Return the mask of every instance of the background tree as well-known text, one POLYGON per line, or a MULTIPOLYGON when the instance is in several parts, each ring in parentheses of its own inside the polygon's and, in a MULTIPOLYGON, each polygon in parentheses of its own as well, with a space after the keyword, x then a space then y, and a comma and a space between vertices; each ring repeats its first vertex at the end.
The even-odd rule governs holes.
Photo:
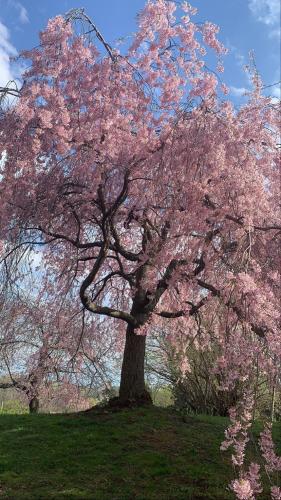
POLYGON ((111 377, 114 376, 114 361, 116 357, 116 340, 110 337, 105 327, 94 323, 91 318, 86 318, 76 299, 76 305, 59 298, 55 299, 54 293, 48 298, 50 290, 46 293, 41 291, 37 294, 31 294, 26 290, 24 295, 11 296, 2 303, 1 314, 0 345, 0 369, 5 378, 0 384, 0 389, 9 389, 13 388, 25 395, 31 413, 38 413, 39 406, 56 408, 61 398, 60 407, 89 407, 91 401, 85 397, 87 393, 94 391, 97 395, 106 389, 110 390, 112 383, 105 358, 109 357, 111 361, 111 377))

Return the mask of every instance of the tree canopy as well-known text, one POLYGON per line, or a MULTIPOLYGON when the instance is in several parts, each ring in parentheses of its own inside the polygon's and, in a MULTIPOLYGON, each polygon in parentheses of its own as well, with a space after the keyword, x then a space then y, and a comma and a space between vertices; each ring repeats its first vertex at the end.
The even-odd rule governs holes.
MULTIPOLYGON (((2 154, 0 224, 3 260, 7 265, 21 250, 40 248, 40 267, 47 271, 50 280, 59 283, 61 295, 78 294, 84 309, 93 314, 113 318, 115 330, 126 337, 120 388, 120 400, 149 401, 144 382, 145 337, 155 325, 165 328, 168 323, 173 340, 180 331, 201 350, 216 341, 221 349, 217 364, 225 387, 232 389, 236 382, 243 380, 248 391, 253 360, 259 357, 259 366, 273 379, 280 368, 281 347, 280 336, 280 158, 277 145, 279 124, 278 106, 268 97, 264 97, 262 81, 255 70, 250 71, 253 87, 246 104, 236 109, 226 96, 227 90, 217 74, 223 71, 222 58, 226 51, 217 38, 218 27, 210 23, 196 24, 191 20, 195 10, 186 2, 148 1, 138 18, 139 27, 129 47, 118 49, 109 45, 95 25, 82 10, 77 9, 51 20, 40 36, 40 46, 21 54, 29 63, 16 105, 3 110, 1 114, 0 150, 2 154), (209 51, 215 52, 217 68, 208 69, 209 51)), ((232 487, 239 494, 241 483, 232 487)))

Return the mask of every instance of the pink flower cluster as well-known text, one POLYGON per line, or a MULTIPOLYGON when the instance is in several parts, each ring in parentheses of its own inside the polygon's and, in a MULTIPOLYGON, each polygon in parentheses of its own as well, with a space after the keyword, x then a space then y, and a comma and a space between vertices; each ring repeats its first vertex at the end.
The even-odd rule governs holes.
POLYGON ((224 451, 231 447, 233 448, 234 452, 232 459, 233 465, 241 468, 244 462, 246 445, 249 440, 248 435, 248 430, 251 426, 253 402, 253 397, 249 394, 244 394, 244 399, 238 408, 231 408, 229 412, 231 424, 225 432, 226 439, 222 443, 220 449, 224 451))
POLYGON ((236 494, 236 498, 239 500, 253 500, 254 498, 253 492, 250 481, 247 479, 243 479, 243 478, 238 480, 238 479, 234 480, 231 484, 231 487, 235 494, 236 494))
POLYGON ((247 471, 241 474, 240 479, 236 479, 231 482, 231 487, 235 494, 238 500, 254 500, 258 494, 262 492, 262 489, 260 481, 260 466, 255 463, 251 463, 247 471))
POLYGON ((266 465, 265 466, 268 473, 279 472, 281 471, 281 457, 277 456, 274 450, 274 444, 272 438, 272 424, 267 423, 263 431, 260 435, 260 439, 259 442, 263 457, 264 457, 266 465))

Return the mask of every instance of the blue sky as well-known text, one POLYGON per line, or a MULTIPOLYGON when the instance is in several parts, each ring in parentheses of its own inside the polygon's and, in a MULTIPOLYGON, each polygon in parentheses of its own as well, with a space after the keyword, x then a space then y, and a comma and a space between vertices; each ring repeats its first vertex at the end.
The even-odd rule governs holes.
MULTIPOLYGON (((247 77, 243 71, 243 65, 247 64, 249 51, 254 50, 257 67, 265 84, 272 84, 280 80, 280 0, 191 0, 191 4, 199 9, 195 20, 199 22, 207 20, 214 22, 221 27, 220 38, 229 49, 229 53, 225 60, 225 73, 222 78, 230 87, 230 95, 235 101, 239 100, 244 91, 249 85, 247 77)), ((87 13, 95 22, 107 40, 112 43, 116 39, 122 36, 130 35, 136 29, 135 18, 136 14, 143 6, 146 0, 16 0, 0 0, 0 85, 4 85, 9 79, 17 76, 9 61, 9 56, 15 56, 20 50, 33 47, 38 44, 38 31, 44 28, 48 19, 60 13, 64 13, 74 7, 84 7, 87 13)), ((280 85, 268 89, 271 95, 279 97, 280 85)))

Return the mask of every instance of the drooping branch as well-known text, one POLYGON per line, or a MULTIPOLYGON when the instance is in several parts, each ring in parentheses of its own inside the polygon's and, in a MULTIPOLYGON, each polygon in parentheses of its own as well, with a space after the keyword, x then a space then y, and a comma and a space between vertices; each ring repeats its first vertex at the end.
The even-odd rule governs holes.
POLYGON ((102 43, 113 63, 117 61, 117 56, 114 52, 112 48, 105 40, 101 33, 93 22, 90 18, 90 17, 86 15, 84 9, 82 8, 74 8, 69 11, 65 16, 66 22, 68 22, 76 20, 85 21, 89 24, 91 28, 89 32, 94 32, 99 41, 102 43))
MULTIPOLYGON (((228 300, 225 305, 234 311, 240 321, 246 321, 250 326, 252 331, 258 335, 259 337, 264 338, 265 334, 268 330, 267 326, 262 325, 258 325, 251 321, 248 321, 242 309, 236 304, 232 301, 228 300)), ((205 289, 211 291, 212 295, 218 297, 222 297, 221 291, 209 283, 207 283, 202 280, 198 279, 197 281, 198 285, 205 289)))

